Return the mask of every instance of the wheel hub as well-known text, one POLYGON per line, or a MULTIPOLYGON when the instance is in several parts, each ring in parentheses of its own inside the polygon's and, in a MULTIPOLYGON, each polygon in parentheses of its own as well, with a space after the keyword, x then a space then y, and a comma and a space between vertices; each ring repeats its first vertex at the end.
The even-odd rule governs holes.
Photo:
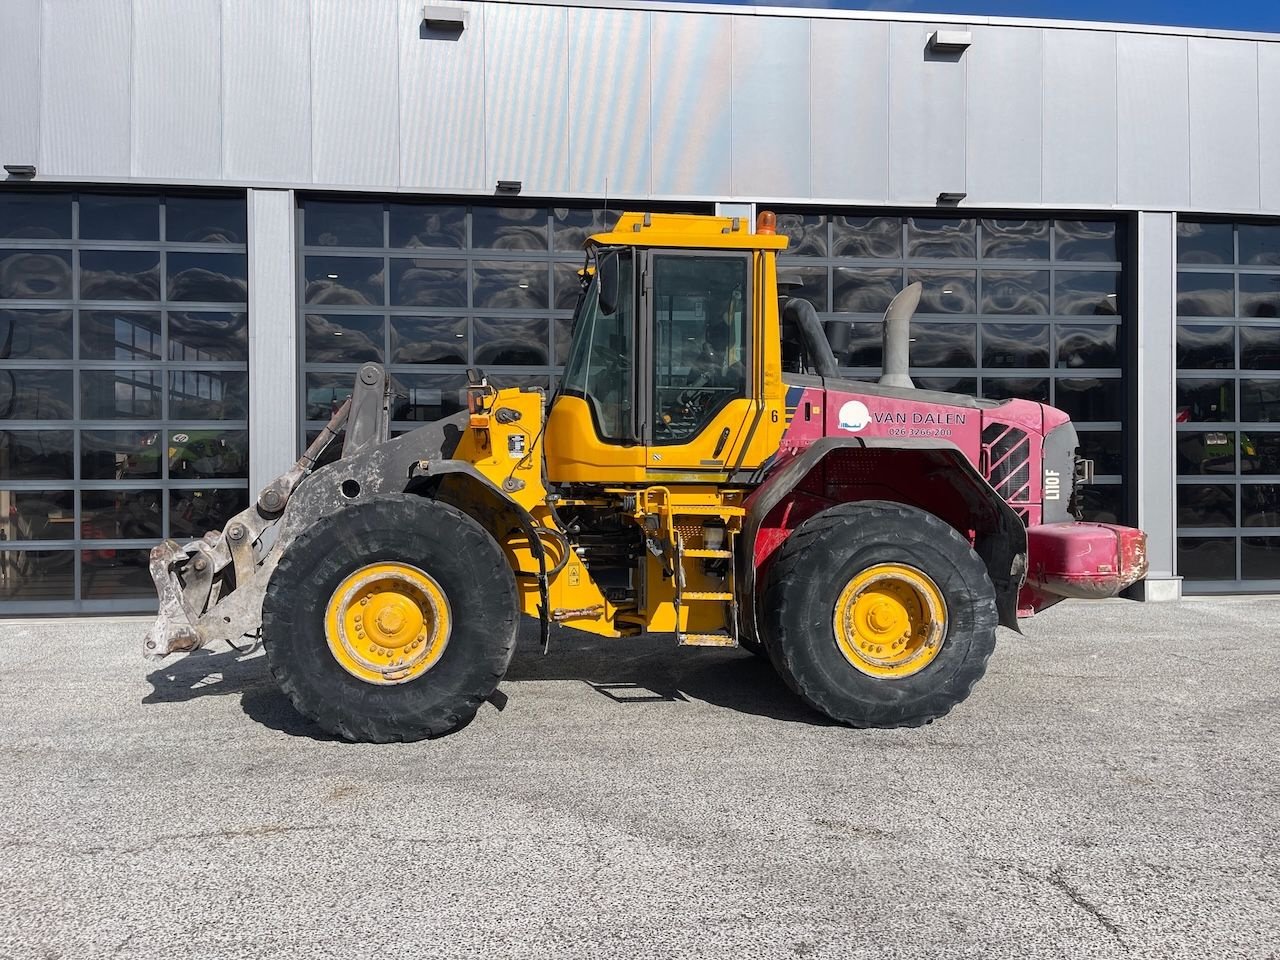
POLYGON ((404 683, 419 677, 438 662, 448 642, 452 621, 447 598, 436 580, 418 568, 408 564, 390 562, 365 565, 346 577, 333 592, 326 609, 326 637, 331 654, 348 673, 366 682, 383 686, 404 683))
POLYGON ((900 679, 919 672, 934 660, 943 643, 947 621, 947 610, 941 591, 926 573, 904 564, 877 564, 856 574, 843 589, 835 604, 833 622, 836 642, 845 658, 860 672, 882 679, 900 679))

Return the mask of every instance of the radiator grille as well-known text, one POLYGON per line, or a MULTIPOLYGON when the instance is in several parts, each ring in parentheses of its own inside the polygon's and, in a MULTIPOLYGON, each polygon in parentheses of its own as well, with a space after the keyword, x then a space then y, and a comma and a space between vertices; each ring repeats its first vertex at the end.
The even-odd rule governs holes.
POLYGON ((1007 503, 1028 502, 1030 491, 1030 441, 1025 431, 1006 424, 990 423, 983 429, 982 439, 988 473, 987 480, 1007 503))

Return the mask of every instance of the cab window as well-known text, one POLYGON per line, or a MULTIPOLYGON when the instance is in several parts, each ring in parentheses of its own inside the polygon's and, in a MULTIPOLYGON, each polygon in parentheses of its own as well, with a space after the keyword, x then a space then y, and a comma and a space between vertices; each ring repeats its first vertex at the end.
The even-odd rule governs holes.
POLYGON ((632 413, 634 386, 632 358, 634 347, 634 274, 631 255, 617 254, 617 281, 616 304, 601 304, 599 278, 594 278, 580 301, 574 327, 573 342, 561 385, 562 392, 581 397, 588 403, 598 434, 604 440, 633 441, 635 437, 632 413))

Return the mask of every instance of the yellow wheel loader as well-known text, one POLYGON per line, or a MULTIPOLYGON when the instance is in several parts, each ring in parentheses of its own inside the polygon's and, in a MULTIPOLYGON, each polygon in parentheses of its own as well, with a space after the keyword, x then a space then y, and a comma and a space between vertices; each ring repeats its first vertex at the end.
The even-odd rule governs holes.
POLYGON ((499 389, 471 370, 465 411, 390 440, 389 411, 396 384, 376 363, 361 367, 351 396, 297 463, 221 530, 184 545, 168 540, 150 554, 161 609, 144 647, 152 659, 249 636, 262 643, 272 673, 298 710, 332 733, 357 741, 410 740, 448 732, 474 713, 505 676, 522 615, 540 620, 544 649, 556 624, 616 639, 673 633, 679 645, 742 647, 767 658, 791 690, 819 711, 854 727, 920 725, 943 715, 970 693, 993 651, 996 630, 1065 597, 1112 597, 1146 572, 1145 538, 1139 530, 1078 520, 1079 489, 1092 478, 1065 413, 1022 400, 993 401, 915 389, 907 374, 908 327, 921 292, 917 283, 900 292, 885 317, 885 371, 878 383, 841 380, 831 342, 810 303, 779 297, 775 258, 787 245, 767 212, 752 229, 736 218, 634 213, 588 241, 568 363, 553 397, 538 389, 499 389), (341 434, 341 458, 316 466, 341 434))

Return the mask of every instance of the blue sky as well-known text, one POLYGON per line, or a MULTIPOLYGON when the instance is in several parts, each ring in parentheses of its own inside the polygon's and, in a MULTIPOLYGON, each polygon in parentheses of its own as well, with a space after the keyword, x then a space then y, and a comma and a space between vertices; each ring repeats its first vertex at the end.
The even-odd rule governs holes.
POLYGON ((1173 25, 1224 29, 1280 32, 1280 0, 708 0, 708 2, 754 2, 760 5, 837 8, 937 14, 956 14, 1086 20, 1173 25))

